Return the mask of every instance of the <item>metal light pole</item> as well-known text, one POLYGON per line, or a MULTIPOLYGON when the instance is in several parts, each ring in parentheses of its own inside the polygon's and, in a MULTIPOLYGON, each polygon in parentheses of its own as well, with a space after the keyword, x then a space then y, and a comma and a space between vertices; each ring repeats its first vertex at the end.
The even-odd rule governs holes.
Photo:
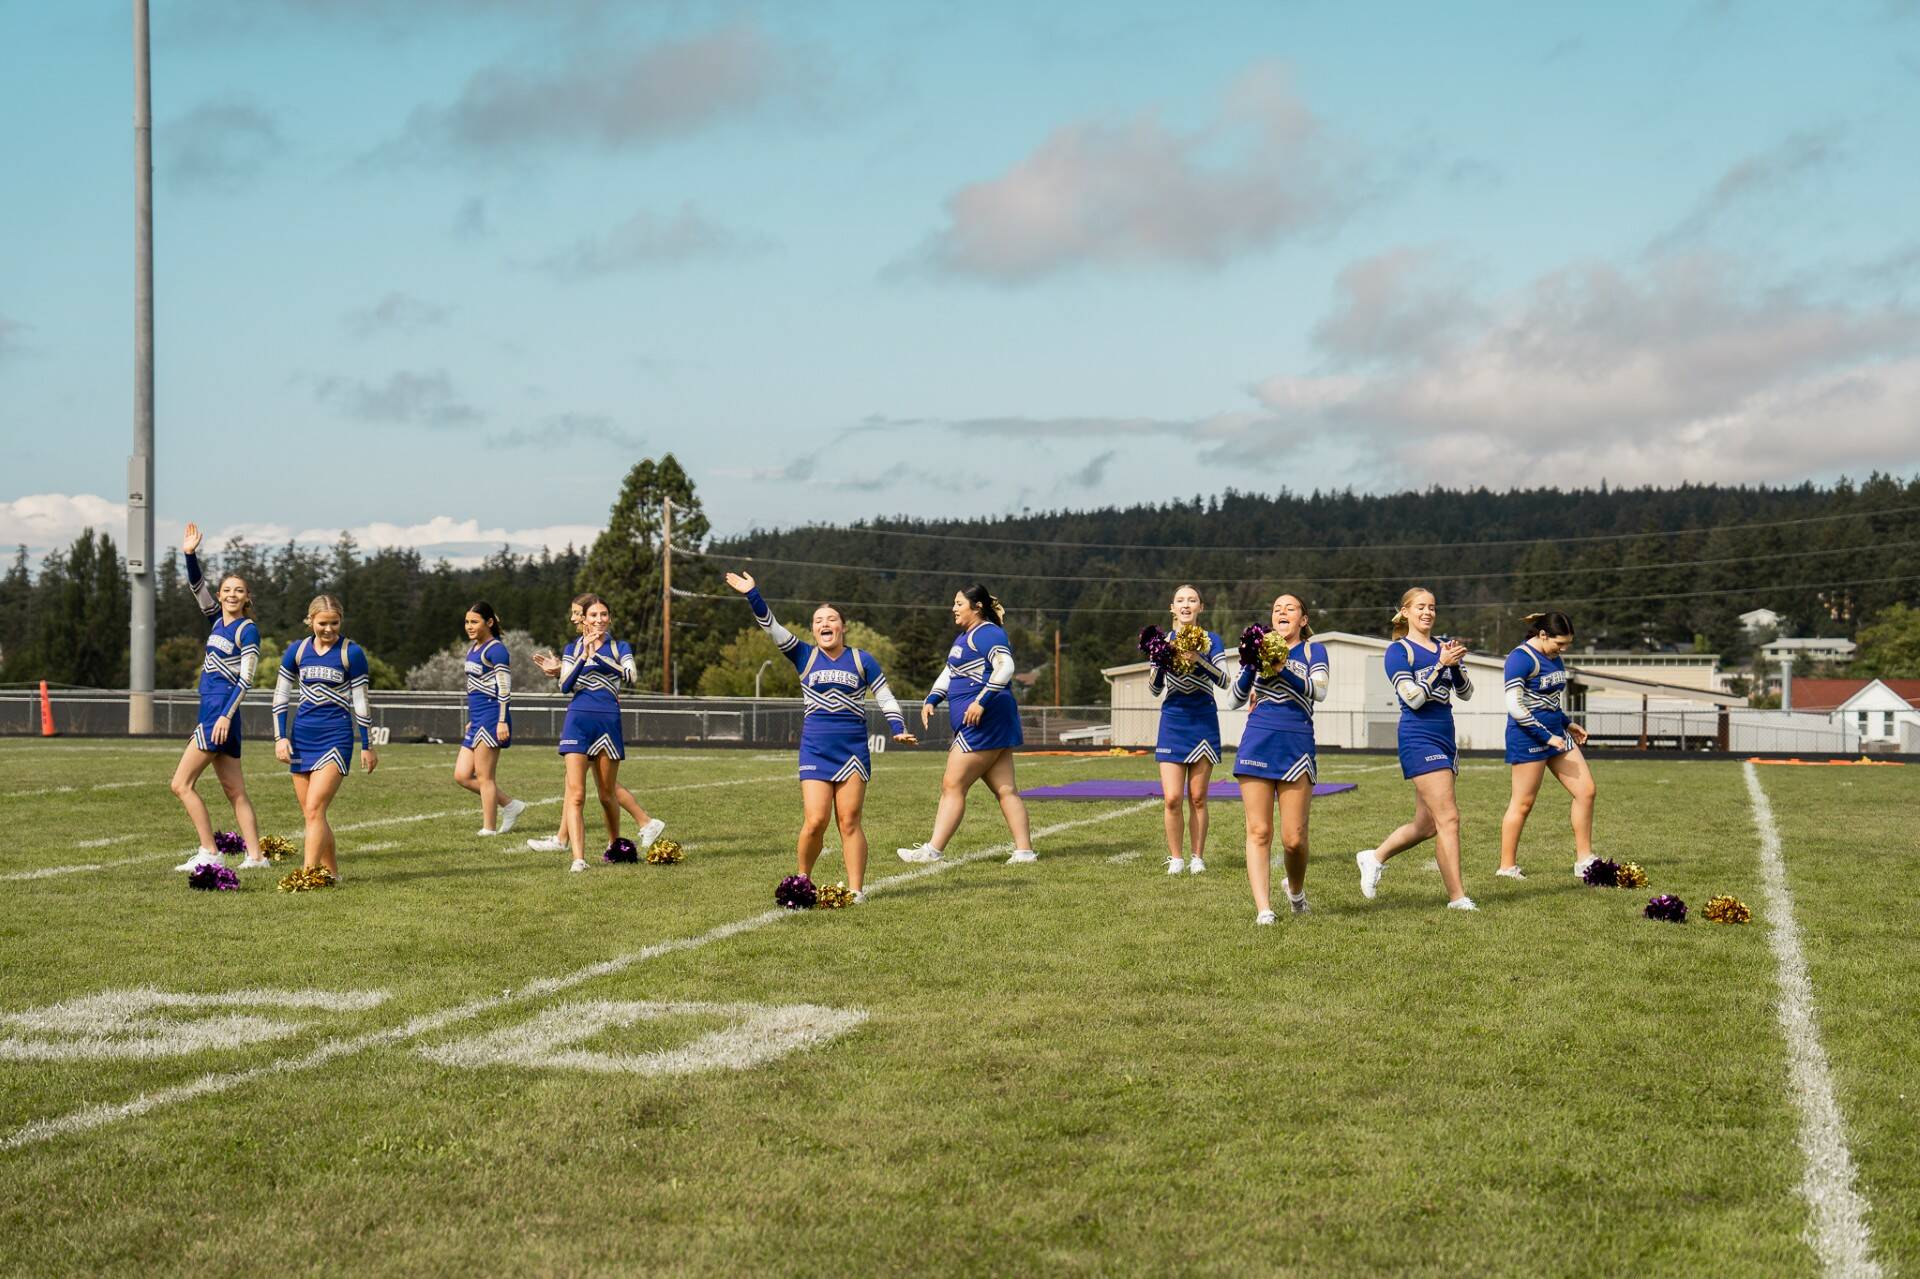
POLYGON ((133 0, 136 257, 135 301, 134 438, 128 478, 128 525, 126 555, 131 588, 129 734, 147 734, 153 731, 154 652, 156 603, 152 559, 154 528, 152 497, 154 438, 154 358, 150 56, 147 0, 133 0))
POLYGON ((755 675, 754 694, 755 699, 759 699, 761 695, 761 683, 764 673, 773 663, 772 659, 767 659, 762 662, 755 675))

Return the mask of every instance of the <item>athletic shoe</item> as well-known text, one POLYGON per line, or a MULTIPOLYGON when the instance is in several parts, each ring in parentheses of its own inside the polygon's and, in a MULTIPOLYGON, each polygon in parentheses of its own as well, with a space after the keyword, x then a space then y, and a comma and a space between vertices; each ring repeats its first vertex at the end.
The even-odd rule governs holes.
POLYGON ((866 894, 864 890, 859 890, 854 892, 853 897, 854 904, 863 904, 866 900, 866 894))
POLYGON ((1183 859, 1170 857, 1167 862, 1167 868, 1166 873, 1169 875, 1179 875, 1185 872, 1185 863, 1183 859))
POLYGON ((929 842, 917 846, 897 849, 897 854, 903 862, 925 864, 941 861, 943 855, 940 849, 933 848, 929 842))
POLYGON ((1288 900, 1294 915, 1302 915, 1311 913, 1311 907, 1306 896, 1302 894, 1297 897, 1288 894, 1288 900))
POLYGON ((574 873, 584 872, 588 869, 587 864, 584 859, 575 859, 570 866, 570 871, 574 873))
POLYGON ((204 848, 200 848, 184 862, 173 868, 179 872, 189 872, 204 864, 223 864, 220 855, 204 848))
POLYGON ((1009 865, 1022 864, 1030 864, 1038 861, 1037 852, 1030 850, 1014 850, 1005 863, 1009 865))
POLYGON ((1526 876, 1519 865, 1508 867, 1502 867, 1496 870, 1496 876, 1519 880, 1525 880, 1526 876))
POLYGON ((543 852, 565 851, 568 847, 568 842, 562 838, 554 837, 540 837, 526 840, 526 847, 532 851, 543 852))
POLYGON ((477 836, 482 837, 494 837, 503 832, 494 829, 484 827, 476 832, 477 836))
POLYGON ((498 813, 498 833, 503 835, 510 832, 522 812, 526 809, 527 805, 525 801, 513 800, 498 813))
POLYGON ((1584 879, 1586 870, 1598 857, 1590 855, 1584 858, 1577 858, 1575 863, 1573 872, 1576 878, 1584 879))
POLYGON ((1257 926, 1269 926, 1275 924, 1276 920, 1275 914, 1271 909, 1258 912, 1255 922, 1257 926))
POLYGON ((665 830, 666 824, 662 819, 654 818, 647 823, 638 833, 638 847, 643 851, 651 848, 665 830))
POLYGON ((1373 849, 1364 849, 1356 852, 1356 862, 1360 876, 1360 890, 1364 898, 1371 900, 1375 897, 1378 885, 1386 865, 1378 860, 1373 849))
POLYGON ((249 857, 241 863, 239 869, 257 869, 270 867, 273 863, 265 857, 249 857))
POLYGON ((1190 859, 1187 873, 1194 874, 1204 873, 1206 869, 1205 862, 1197 855, 1190 859))
POLYGON ((1462 911, 1477 911, 1477 906, 1471 898, 1463 896, 1462 898, 1450 900, 1447 904, 1447 909, 1462 911))

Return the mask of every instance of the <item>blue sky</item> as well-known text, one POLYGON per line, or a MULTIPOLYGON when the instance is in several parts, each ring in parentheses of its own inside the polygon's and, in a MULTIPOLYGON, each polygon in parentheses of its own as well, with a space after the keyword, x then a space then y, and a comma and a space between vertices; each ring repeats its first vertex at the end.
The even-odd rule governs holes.
MULTIPOLYGON (((158 0, 154 17, 159 466, 156 491, 163 538, 187 520, 261 537, 355 535, 462 557, 503 539, 523 548, 591 536, 632 459, 672 449, 692 471, 717 528, 1127 502, 1237 489, 1795 480, 1920 467, 1920 3, 1548 6, 735 4, 496 0, 158 0)), ((9 121, 0 203, 0 540, 53 546, 90 521, 120 529, 131 407, 130 21, 127 4, 0 2, 0 109, 9 121)))

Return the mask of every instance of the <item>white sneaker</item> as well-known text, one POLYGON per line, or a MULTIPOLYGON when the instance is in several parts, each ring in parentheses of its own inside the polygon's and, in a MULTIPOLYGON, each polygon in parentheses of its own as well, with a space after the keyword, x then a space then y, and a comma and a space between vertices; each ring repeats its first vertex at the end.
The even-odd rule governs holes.
POLYGON ((1256 917, 1255 923, 1259 926, 1267 926, 1274 925, 1276 921, 1275 911, 1270 910, 1259 911, 1256 917))
POLYGON ((1005 863, 1009 865, 1022 864, 1029 864, 1037 862, 1038 858, 1037 852, 1030 850, 1014 850, 1005 863))
POLYGON ((1526 876, 1519 865, 1508 867, 1502 867, 1496 870, 1496 876, 1519 880, 1525 880, 1526 876))
POLYGON ((588 869, 587 864, 584 859, 575 859, 570 866, 570 871, 574 873, 584 872, 588 869))
POLYGON ((174 868, 178 872, 189 872, 204 864, 224 864, 219 854, 204 848, 200 848, 185 861, 174 868))
POLYGON ((928 842, 917 846, 897 849, 897 854, 903 862, 925 864, 941 861, 943 856, 942 851, 933 847, 928 842))
POLYGON ((1196 855, 1189 860, 1188 874, 1197 874, 1204 873, 1206 869, 1204 861, 1200 857, 1196 855))
POLYGON ((1360 874, 1360 890, 1364 898, 1371 900, 1376 896, 1377 888, 1386 865, 1375 856, 1376 849, 1364 849, 1357 852, 1355 860, 1360 874))
POLYGON ((1302 915, 1311 913, 1311 907, 1304 893, 1296 897, 1289 893, 1288 900, 1294 915, 1302 915))
POLYGON ((527 806, 525 801, 513 800, 498 813, 498 833, 503 835, 509 833, 515 824, 518 818, 527 806))
POLYGON ((666 824, 662 819, 654 818, 638 831, 638 846, 643 851, 651 848, 654 843, 658 840, 666 828, 666 824))
POLYGON ((1167 875, 1179 875, 1185 872, 1185 863, 1182 858, 1170 857, 1167 862, 1167 875))
POLYGON ((525 840, 527 849, 539 852, 548 852, 565 851, 568 847, 567 841, 558 837, 542 837, 525 840))
POLYGON ((1584 879, 1587 868, 1598 858, 1591 855, 1584 858, 1577 858, 1575 863, 1573 872, 1576 878, 1584 879))
POLYGON ((483 827, 476 832, 477 836, 482 837, 494 837, 500 834, 500 831, 490 828, 483 827))
POLYGON ((1470 897, 1463 897, 1451 900, 1447 904, 1447 909, 1462 911, 1477 911, 1477 906, 1470 897))
POLYGON ((866 894, 864 890, 860 890, 853 893, 853 900, 854 904, 863 904, 866 900, 866 894))
POLYGON ((272 865, 271 861, 264 857, 249 857, 240 864, 240 869, 254 869, 267 868, 272 865))

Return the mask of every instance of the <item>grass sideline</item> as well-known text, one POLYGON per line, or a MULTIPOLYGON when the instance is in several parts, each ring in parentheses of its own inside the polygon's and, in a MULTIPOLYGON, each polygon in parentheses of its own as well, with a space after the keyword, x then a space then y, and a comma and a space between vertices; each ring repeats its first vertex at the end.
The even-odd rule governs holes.
MULTIPOLYGON (((1601 848, 1696 907, 1684 928, 1640 919, 1641 894, 1577 886, 1560 802, 1542 799, 1523 858, 1534 877, 1517 885, 1491 876, 1505 770, 1469 764, 1460 783, 1477 916, 1448 915, 1423 851, 1396 860, 1375 903, 1360 901, 1350 858, 1406 815, 1409 789, 1379 758, 1325 756, 1325 777, 1362 786, 1315 804, 1312 916, 1256 931, 1240 865, 1238 804, 1216 804, 1210 873, 1171 881, 1160 870, 1158 814, 1134 804, 1035 804, 1035 826, 1084 822, 1040 842, 1039 865, 1007 868, 995 856, 883 887, 865 907, 782 919, 635 961, 547 995, 534 983, 763 916, 789 863, 799 803, 787 753, 637 752, 624 778, 693 850, 684 865, 564 871, 565 859, 474 838, 478 806, 451 785, 446 748, 392 747, 375 777, 353 776, 337 808, 346 883, 330 894, 278 895, 264 873, 237 894, 192 894, 168 868, 192 838, 165 784, 176 748, 0 742, 0 876, 88 863, 105 869, 0 882, 0 1016, 112 989, 389 991, 372 1011, 309 1014, 295 1037, 174 1058, 0 1062, 0 1132, 226 1073, 304 1058, 317 1048, 473 1004, 469 1018, 0 1155, 0 1269, 6 1273, 459 1272, 1249 1272, 1340 1274, 1814 1274, 1765 926, 1714 928, 1697 917, 1709 894, 1729 890, 1760 910, 1756 840, 1740 765, 1599 761, 1601 848), (520 1027, 549 1009, 577 1000, 803 1003, 867 1013, 845 1037, 747 1070, 655 1078, 545 1068, 441 1066, 415 1051, 520 1027)), ((1915 1162, 1914 887, 1905 877, 1920 770, 1761 770, 1782 835, 1826 1040, 1882 1266, 1899 1274, 1920 1259, 1920 1173, 1915 1162)), ((906 874, 890 851, 925 836, 940 756, 889 751, 869 795, 875 878, 906 874)), ((674 1047, 720 1023, 705 1016, 604 1031, 580 1047, 627 1052, 674 1047)), ((1023 784, 1153 774, 1146 759, 1021 759, 1023 784)), ((290 786, 265 751, 252 751, 249 780, 267 832, 297 833, 290 786)), ((506 755, 507 788, 534 800, 558 790, 554 757, 535 747, 506 755)), ((1005 842, 1004 828, 977 803, 954 854, 1005 842)), ((550 831, 552 804, 530 810, 518 835, 550 831)))

